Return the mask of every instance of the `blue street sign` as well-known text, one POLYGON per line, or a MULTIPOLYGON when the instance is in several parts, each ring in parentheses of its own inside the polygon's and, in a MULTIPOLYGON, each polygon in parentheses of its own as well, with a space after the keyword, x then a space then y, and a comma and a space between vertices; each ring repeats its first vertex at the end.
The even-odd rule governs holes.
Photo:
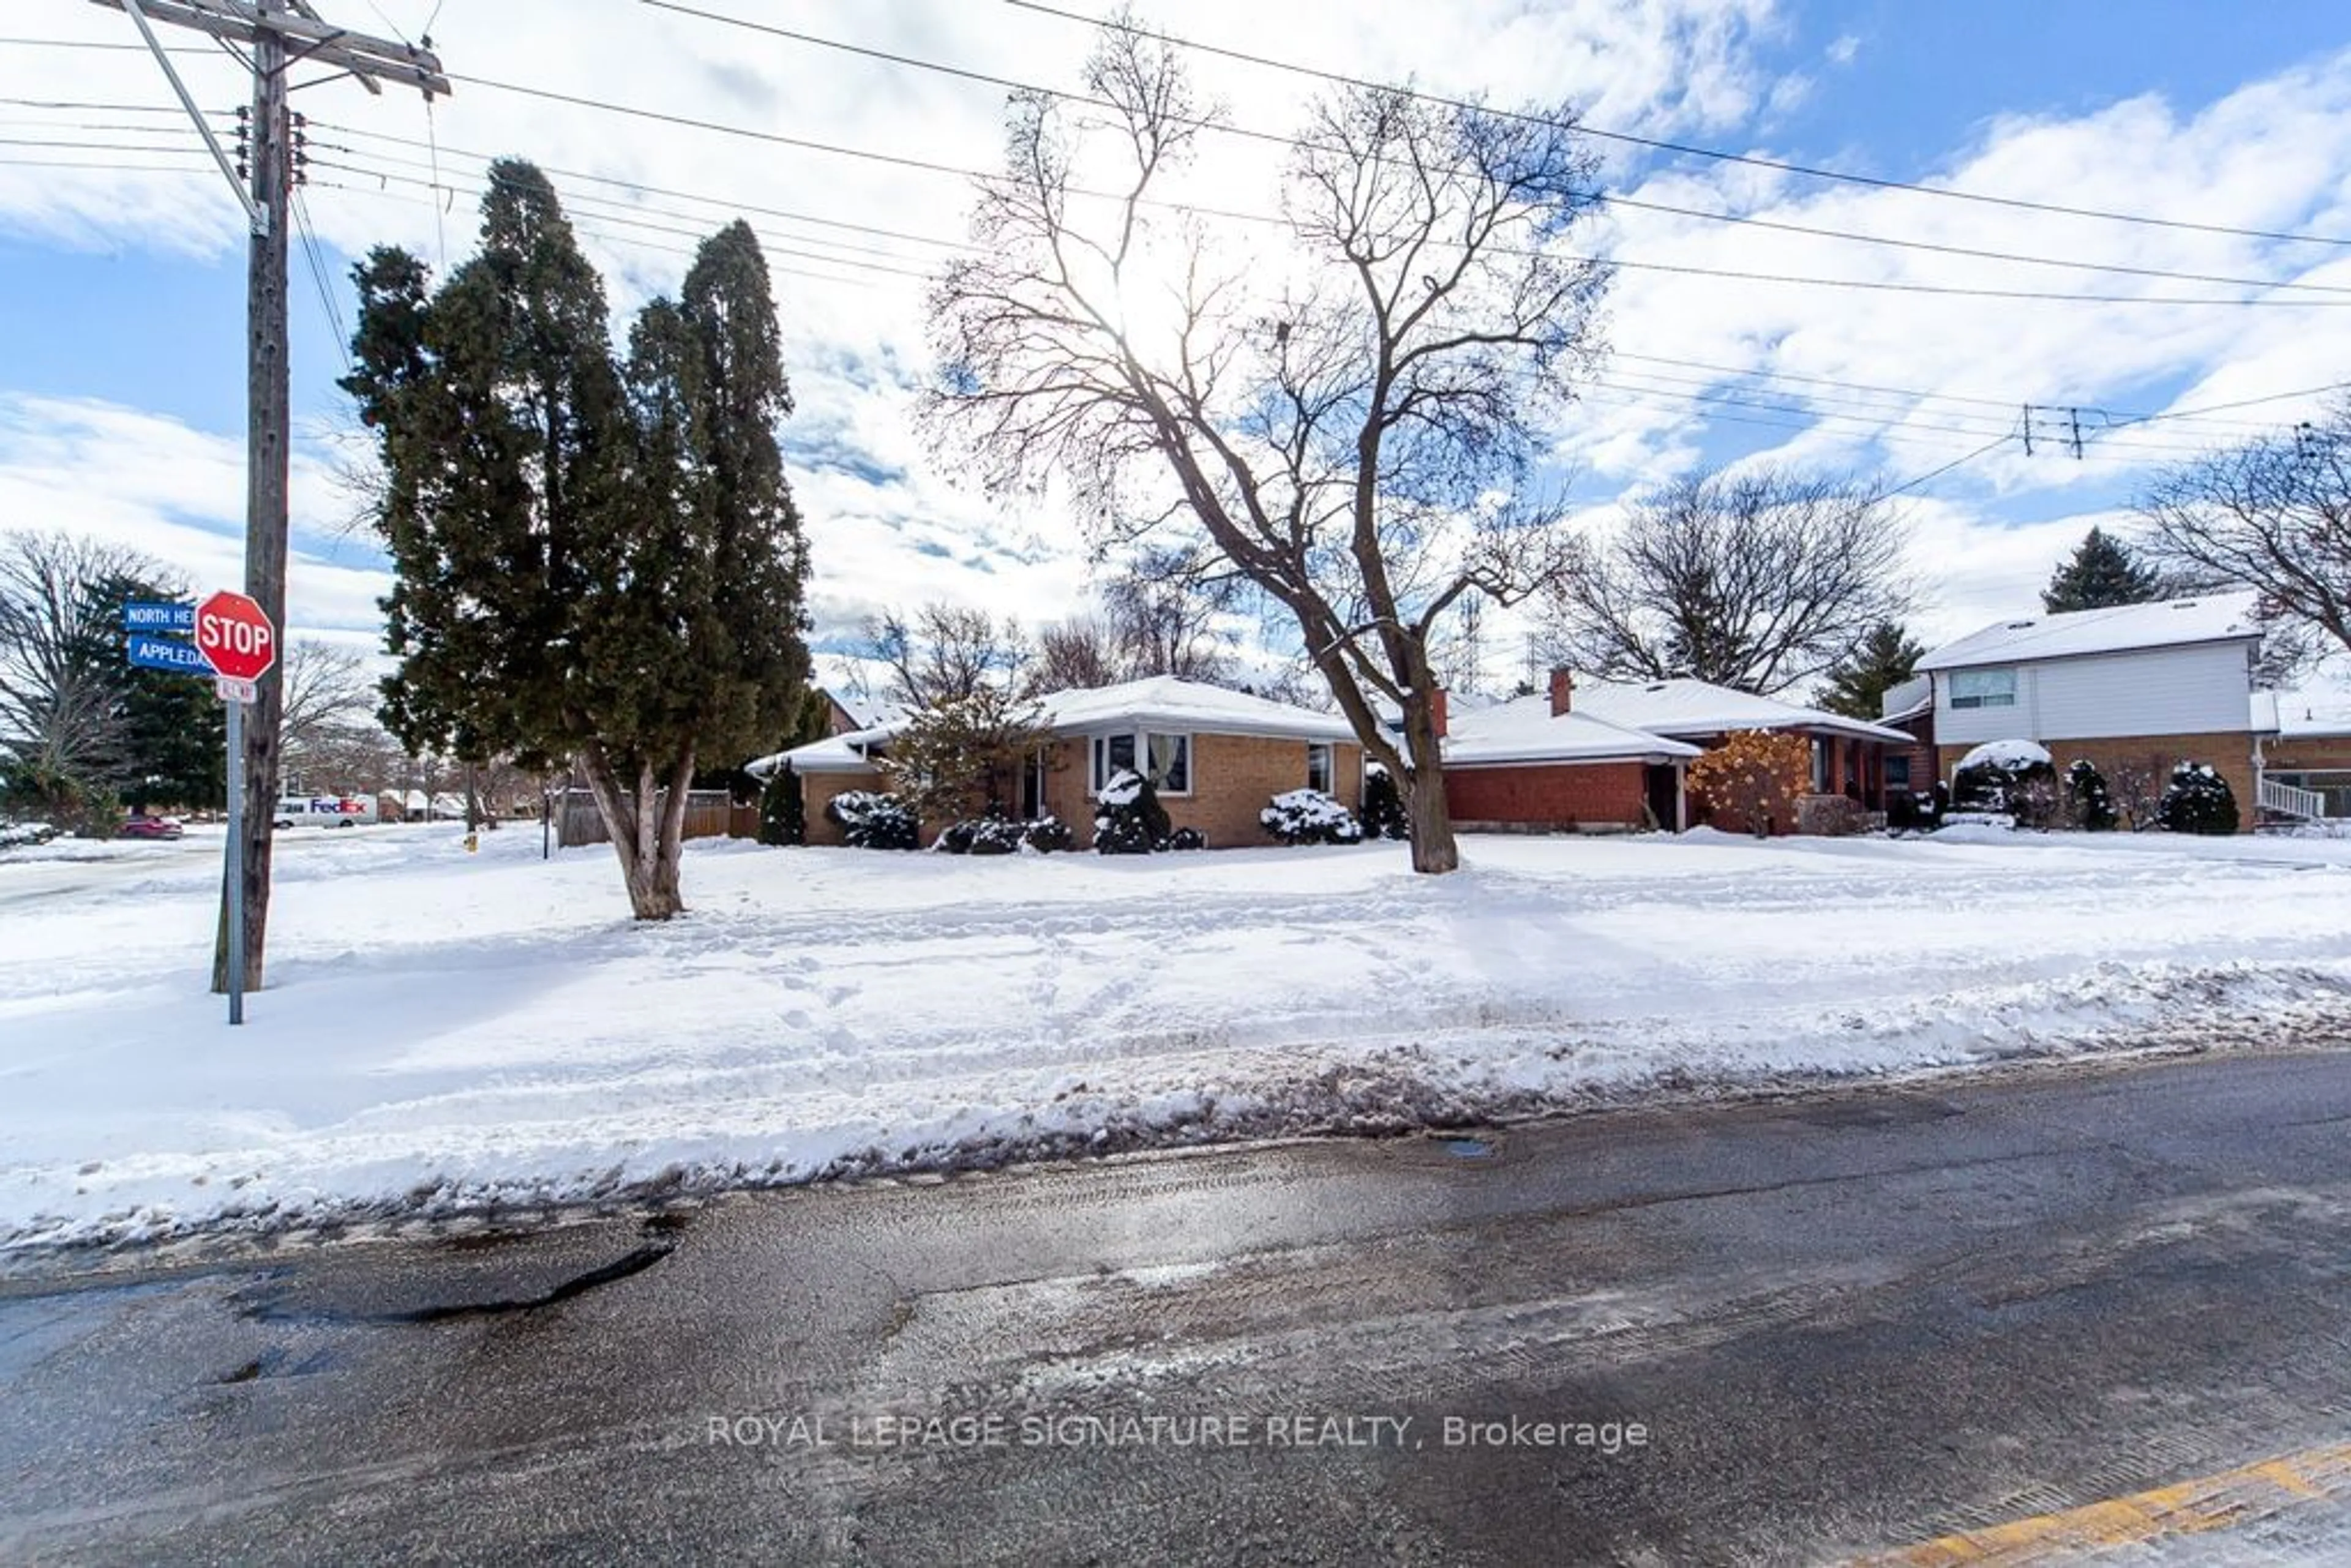
POLYGON ((123 630, 127 632, 193 632, 195 622, 195 608, 192 604, 170 602, 127 602, 122 606, 123 630))
POLYGON ((137 666, 206 675, 214 674, 211 664, 191 643, 133 633, 128 637, 126 644, 129 662, 137 666))

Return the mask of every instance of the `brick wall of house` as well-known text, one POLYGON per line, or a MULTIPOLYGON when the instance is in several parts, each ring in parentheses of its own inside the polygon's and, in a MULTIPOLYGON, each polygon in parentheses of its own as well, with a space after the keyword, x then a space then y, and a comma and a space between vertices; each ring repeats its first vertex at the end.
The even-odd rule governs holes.
MULTIPOLYGON (((2087 758, 2115 789, 2124 769, 2148 770, 2159 785, 2180 760, 2211 764, 2227 781, 2238 805, 2241 831, 2251 831, 2254 824, 2256 798, 2252 735, 2249 731, 2078 739, 2054 738, 2038 742, 2051 756, 2060 778, 2076 758, 2087 758)), ((1939 747, 1939 777, 1947 783, 1971 747, 1949 745, 1939 747)))
MULTIPOLYGON (((1301 739, 1196 734, 1192 737, 1192 793, 1159 797, 1174 828, 1191 827, 1201 832, 1212 849, 1260 846, 1271 843, 1257 819, 1272 796, 1307 784, 1307 743, 1301 739)), ((1081 847, 1092 845, 1093 803, 1090 797, 1086 742, 1074 740, 1056 747, 1056 768, 1047 777, 1047 808, 1071 826, 1081 847)), ((1353 742, 1334 743, 1334 795, 1352 809, 1360 805, 1363 772, 1361 747, 1353 742)))
POLYGON ((2351 737, 2316 737, 2299 739, 2275 738, 2266 741, 2263 749, 2268 767, 2273 771, 2321 771, 2351 770, 2351 737))
POLYGON ((1448 810, 1458 824, 1488 822, 1564 828, 1574 826, 1640 826, 1644 819, 1646 769, 1638 761, 1583 764, 1531 764, 1483 768, 1450 767, 1445 772, 1448 810))

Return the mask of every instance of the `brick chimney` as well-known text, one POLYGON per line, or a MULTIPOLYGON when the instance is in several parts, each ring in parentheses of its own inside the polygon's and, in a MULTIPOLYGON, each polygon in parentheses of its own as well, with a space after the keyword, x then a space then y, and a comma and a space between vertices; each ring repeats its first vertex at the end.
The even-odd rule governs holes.
POLYGON ((1550 712, 1553 717, 1570 713, 1572 708, 1573 694, 1573 673, 1565 667, 1555 667, 1550 672, 1549 682, 1550 712))
POLYGON ((1430 704, 1434 736, 1439 739, 1445 738, 1448 729, 1447 694, 1442 686, 1434 689, 1431 694, 1430 704))

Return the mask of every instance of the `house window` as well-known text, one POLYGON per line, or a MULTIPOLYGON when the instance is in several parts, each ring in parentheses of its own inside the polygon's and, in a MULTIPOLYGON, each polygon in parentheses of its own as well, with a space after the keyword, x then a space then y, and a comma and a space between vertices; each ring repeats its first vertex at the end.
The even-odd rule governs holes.
POLYGON ((1307 748, 1307 788, 1326 794, 1332 794, 1334 779, 1333 748, 1330 744, 1310 742, 1307 748))
POLYGON ((2014 706, 2016 700, 2016 671, 2011 669, 1956 670, 1949 677, 1949 706, 1954 709, 1970 709, 2014 706))
POLYGON ((1147 737, 1149 772, 1155 789, 1164 794, 1183 795, 1190 793, 1189 735, 1153 733, 1147 737))
POLYGON ((1884 761, 1885 787, 1889 789, 1907 790, 1910 786, 1910 773, 1911 758, 1907 755, 1888 755, 1884 761))
POLYGON ((1189 735, 1155 732, 1122 732, 1093 737, 1090 747, 1090 792, 1097 795, 1113 776, 1123 770, 1146 770, 1137 758, 1148 758, 1147 773, 1157 793, 1180 796, 1191 793, 1189 735))
POLYGON ((1090 792, 1097 794, 1117 772, 1135 768, 1135 737, 1132 732, 1093 737, 1092 744, 1092 761, 1090 792))
POLYGON ((1821 737, 1815 737, 1811 738, 1810 788, 1812 792, 1817 794, 1828 793, 1832 789, 1828 775, 1829 766, 1829 748, 1827 741, 1821 737))

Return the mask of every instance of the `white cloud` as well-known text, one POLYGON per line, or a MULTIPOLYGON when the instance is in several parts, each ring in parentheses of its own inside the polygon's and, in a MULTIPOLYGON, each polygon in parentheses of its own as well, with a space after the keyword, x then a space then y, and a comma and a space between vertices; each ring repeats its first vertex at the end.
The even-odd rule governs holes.
POLYGON ((1862 41, 1858 35, 1844 34, 1833 40, 1823 51, 1824 57, 1832 64, 1840 67, 1846 67, 1852 64, 1860 51, 1862 41))

